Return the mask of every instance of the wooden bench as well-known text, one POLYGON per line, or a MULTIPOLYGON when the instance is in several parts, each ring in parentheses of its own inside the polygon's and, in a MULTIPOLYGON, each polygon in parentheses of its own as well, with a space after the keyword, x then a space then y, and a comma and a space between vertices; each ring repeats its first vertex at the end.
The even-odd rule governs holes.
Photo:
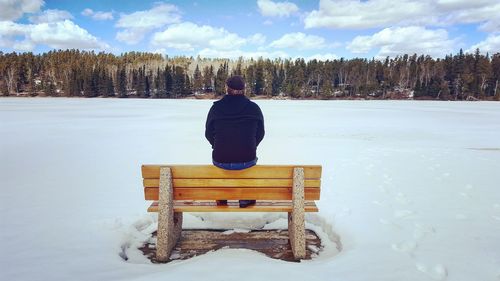
POLYGON ((319 212, 314 200, 320 200, 321 166, 306 165, 296 166, 258 165, 244 170, 234 171, 224 170, 211 165, 142 165, 142 172, 145 200, 154 200, 147 212, 158 212, 157 251, 157 261, 167 261, 173 248, 180 236, 182 228, 182 212, 287 212, 289 239, 295 259, 304 258, 306 253, 305 234, 305 212, 319 212), (238 204, 230 203, 226 206, 217 206, 214 200, 236 200, 241 199, 256 200, 258 204, 240 209, 238 204))

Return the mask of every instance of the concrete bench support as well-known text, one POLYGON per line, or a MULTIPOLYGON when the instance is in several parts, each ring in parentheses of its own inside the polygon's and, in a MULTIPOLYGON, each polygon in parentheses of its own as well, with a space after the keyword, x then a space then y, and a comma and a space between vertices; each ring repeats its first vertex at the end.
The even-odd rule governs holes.
POLYGON ((169 259, 171 252, 178 240, 180 236, 182 228, 182 213, 178 212, 174 212, 172 175, 170 167, 161 167, 160 170, 159 195, 159 209, 158 220, 157 243, 157 261, 166 261, 169 259))
POLYGON ((296 259, 300 259, 305 258, 306 254, 305 225, 304 195, 304 168, 294 168, 293 175, 292 206, 292 212, 288 213, 288 229, 290 242, 293 253, 296 259))

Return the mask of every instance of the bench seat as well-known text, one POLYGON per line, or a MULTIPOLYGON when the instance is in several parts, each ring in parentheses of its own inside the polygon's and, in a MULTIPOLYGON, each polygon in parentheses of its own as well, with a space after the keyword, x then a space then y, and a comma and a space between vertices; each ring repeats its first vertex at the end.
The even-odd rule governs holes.
MULTIPOLYGON (((244 208, 240 208, 237 201, 233 202, 229 201, 227 206, 217 206, 213 200, 211 201, 174 201, 174 212, 291 212, 293 207, 292 205, 292 201, 259 201, 254 205, 244 208)), ((318 209, 314 201, 305 201, 305 212, 318 212, 318 209)), ((148 209, 148 212, 158 212, 158 201, 154 201, 148 209)))

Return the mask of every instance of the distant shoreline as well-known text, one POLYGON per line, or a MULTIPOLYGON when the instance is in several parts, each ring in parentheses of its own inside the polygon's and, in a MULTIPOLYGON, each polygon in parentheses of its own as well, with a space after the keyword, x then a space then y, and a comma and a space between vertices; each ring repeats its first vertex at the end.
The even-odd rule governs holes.
MULTIPOLYGON (((282 97, 246 96, 252 100, 281 100, 304 101, 437 101, 441 102, 446 101, 455 101, 459 102, 470 101, 489 101, 498 102, 498 100, 492 98, 490 99, 480 99, 458 100, 446 100, 431 98, 404 99, 393 99, 385 98, 387 99, 358 97, 344 98, 335 97, 329 98, 304 98, 282 97)), ((5 98, 38 99, 50 98, 59 99, 105 99, 134 100, 219 100, 223 96, 199 97, 192 96, 175 98, 146 98, 133 96, 121 98, 119 97, 108 97, 104 96, 88 97, 77 97, 73 96, 69 97, 61 96, 41 96, 12 95, 8 96, 0 96, 0 99, 5 98)))
POLYGON ((405 55, 383 60, 367 59, 341 59, 321 61, 316 60, 306 61, 302 58, 294 59, 269 59, 245 60, 241 58, 235 61, 181 57, 167 58, 157 54, 132 52, 119 55, 73 50, 57 51, 36 55, 29 53, 0 53, 0 94, 6 96, 40 96, 133 98, 174 99, 180 98, 195 99, 215 99, 225 94, 225 84, 228 76, 241 75, 245 83, 245 94, 254 99, 336 100, 500 100, 500 53, 484 56, 478 49, 474 54, 461 52, 436 59, 422 55, 405 55))

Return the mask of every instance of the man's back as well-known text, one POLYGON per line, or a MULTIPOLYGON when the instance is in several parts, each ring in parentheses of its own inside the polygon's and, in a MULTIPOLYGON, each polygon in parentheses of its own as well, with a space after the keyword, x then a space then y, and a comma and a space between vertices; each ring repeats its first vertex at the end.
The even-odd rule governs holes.
POLYGON ((237 163, 251 161, 256 159, 256 149, 264 136, 264 122, 262 113, 258 105, 251 101, 243 95, 226 95, 220 100, 214 103, 210 110, 207 118, 205 136, 212 146, 213 150, 212 156, 215 161, 223 163, 237 163))

